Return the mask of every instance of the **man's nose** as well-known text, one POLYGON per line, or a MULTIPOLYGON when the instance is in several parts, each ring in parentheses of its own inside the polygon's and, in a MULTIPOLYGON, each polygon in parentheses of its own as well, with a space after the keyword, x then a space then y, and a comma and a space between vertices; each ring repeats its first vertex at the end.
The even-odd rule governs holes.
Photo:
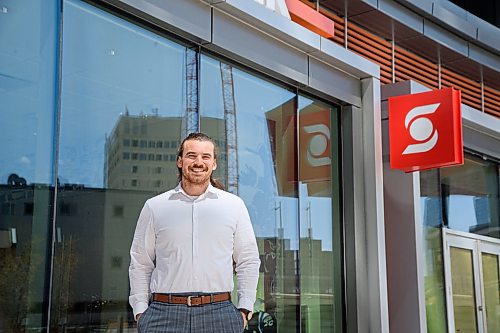
POLYGON ((195 164, 202 164, 202 158, 201 156, 197 156, 194 161, 195 164))

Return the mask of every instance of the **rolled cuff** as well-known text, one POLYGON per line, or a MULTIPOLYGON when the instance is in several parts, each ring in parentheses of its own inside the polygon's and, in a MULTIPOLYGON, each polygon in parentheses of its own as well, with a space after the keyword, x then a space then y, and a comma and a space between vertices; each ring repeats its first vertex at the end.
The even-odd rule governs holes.
POLYGON ((250 299, 245 297, 241 297, 238 302, 238 308, 240 309, 242 308, 250 311, 253 312, 254 305, 254 301, 253 301, 250 299))
POLYGON ((144 313, 148 307, 148 303, 142 302, 138 302, 134 305, 133 309, 134 319, 136 318, 137 314, 144 313))

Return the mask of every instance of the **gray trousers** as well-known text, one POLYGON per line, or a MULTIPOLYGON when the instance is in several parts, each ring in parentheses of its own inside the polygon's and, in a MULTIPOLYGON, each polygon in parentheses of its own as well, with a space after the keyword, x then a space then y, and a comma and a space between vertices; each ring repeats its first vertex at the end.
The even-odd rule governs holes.
POLYGON ((168 304, 155 301, 151 303, 147 309, 141 316, 138 323, 138 333, 242 333, 244 330, 243 323, 243 319, 239 311, 230 300, 201 306, 195 306, 189 307, 186 305, 168 304))

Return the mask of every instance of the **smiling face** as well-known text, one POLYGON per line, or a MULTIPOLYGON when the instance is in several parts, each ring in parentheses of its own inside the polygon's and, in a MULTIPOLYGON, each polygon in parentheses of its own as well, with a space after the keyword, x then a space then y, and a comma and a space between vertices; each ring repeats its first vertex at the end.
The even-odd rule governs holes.
POLYGON ((215 148, 212 142, 208 141, 192 140, 186 140, 183 145, 182 156, 179 156, 177 160, 177 166, 182 172, 182 184, 184 189, 190 186, 207 186, 210 182, 210 176, 217 166, 215 156, 215 148))

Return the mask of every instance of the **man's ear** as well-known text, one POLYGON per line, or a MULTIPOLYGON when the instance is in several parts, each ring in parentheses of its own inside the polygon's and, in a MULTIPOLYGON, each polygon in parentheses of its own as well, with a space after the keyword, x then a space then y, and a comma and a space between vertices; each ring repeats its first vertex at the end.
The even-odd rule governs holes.
POLYGON ((179 157, 177 157, 177 164, 176 162, 177 166, 177 167, 182 168, 182 159, 179 157))

